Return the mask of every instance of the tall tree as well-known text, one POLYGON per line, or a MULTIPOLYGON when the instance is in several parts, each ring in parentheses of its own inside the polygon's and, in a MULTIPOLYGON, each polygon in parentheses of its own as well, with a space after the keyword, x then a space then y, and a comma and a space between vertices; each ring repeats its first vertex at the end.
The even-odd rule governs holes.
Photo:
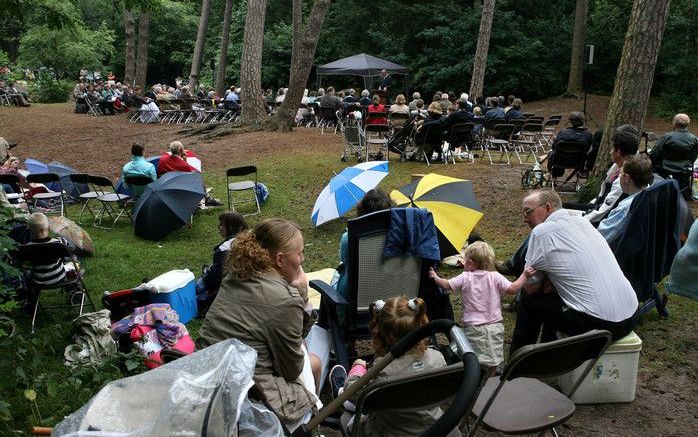
POLYGON ((488 52, 495 6, 495 0, 483 0, 482 12, 477 44, 472 73, 471 82, 469 93, 473 98, 483 95, 485 73, 486 69, 488 52))
POLYGON ((584 58, 585 42, 586 26, 588 6, 588 0, 576 0, 575 19, 571 55, 570 70, 567 88, 564 96, 575 97, 579 97, 583 91, 583 76, 584 58))
POLYGON ((206 33, 208 26, 210 11, 210 0, 202 0, 202 6, 196 41, 193 53, 191 69, 189 80, 189 86, 191 91, 194 92, 198 90, 201 65, 205 43, 206 33))
POLYGON ((227 55, 229 43, 229 38, 232 12, 233 0, 226 0, 224 15, 220 48, 215 85, 216 92, 221 96, 223 95, 225 84, 225 73, 227 62, 227 55))
POLYGON ((632 124, 642 129, 654 76, 655 67, 668 15, 670 0, 634 0, 621 58, 616 75, 613 93, 611 98, 604 128, 605 131, 592 176, 597 180, 602 179, 610 163, 611 134, 617 126, 627 123, 632 124))
POLYGON ((300 105, 314 59, 320 32, 330 5, 331 0, 315 0, 308 19, 303 24, 302 0, 293 0, 292 14, 293 36, 289 86, 285 99, 276 114, 272 122, 275 128, 282 131, 288 131, 292 128, 297 110, 300 105))
POLYGON ((145 91, 147 75, 148 61, 149 29, 149 25, 150 15, 148 10, 142 10, 140 15, 138 27, 138 39, 136 65, 135 76, 135 81, 136 85, 140 85, 145 91))
POLYGON ((135 75, 136 64, 135 47, 135 22, 132 11, 126 6, 123 13, 125 34, 125 62, 124 85, 133 86, 133 82, 135 75))
POLYGON ((266 0, 248 0, 247 3, 241 62, 240 77, 242 89, 242 111, 238 121, 242 123, 258 123, 264 120, 267 116, 264 99, 261 88, 261 71, 266 5, 266 0))

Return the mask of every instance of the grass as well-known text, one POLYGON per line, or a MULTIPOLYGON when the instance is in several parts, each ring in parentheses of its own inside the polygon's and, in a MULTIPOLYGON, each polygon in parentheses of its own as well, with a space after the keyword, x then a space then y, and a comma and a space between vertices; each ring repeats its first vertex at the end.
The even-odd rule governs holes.
MULTIPOLYGON (((78 409, 108 381, 143 370, 137 357, 120 355, 99 366, 73 370, 63 365, 63 350, 71 341, 71 321, 75 313, 53 311, 41 313, 35 336, 29 334, 29 320, 19 314, 14 315, 18 325, 15 337, 0 341, 0 419, 0 434, 24 434, 33 425, 53 426, 66 415, 78 409), (25 394, 26 389, 36 390, 36 399, 33 403, 25 394)), ((216 208, 197 213, 191 226, 180 229, 159 242, 137 239, 127 221, 121 221, 112 231, 85 226, 95 243, 95 256, 81 260, 86 272, 86 282, 92 297, 99 302, 104 291, 113 291, 133 287, 168 270, 188 268, 198 276, 202 265, 211 261, 212 249, 221 239, 217 233, 217 216, 224 209, 216 208)), ((283 217, 300 223, 305 238, 306 272, 337 265, 338 240, 346 225, 346 219, 336 220, 318 228, 311 226, 310 215, 315 199, 334 173, 345 167, 334 153, 313 152, 295 152, 292 159, 285 152, 258 159, 259 179, 269 187, 270 195, 259 216, 248 217, 250 226, 267 217, 283 217)), ((695 316, 698 303, 674 296, 671 303, 672 317, 665 321, 659 320, 655 311, 647 315, 636 331, 646 343, 641 378, 649 379, 668 366, 688 367, 691 378, 695 378, 696 372, 684 350, 695 345, 695 316)), ((521 192, 512 197, 510 189, 499 193, 492 186, 476 186, 476 191, 494 190, 492 197, 488 196, 486 214, 477 229, 493 246, 500 260, 513 253, 527 231, 522 225, 514 226, 511 221, 501 221, 494 213, 505 204, 516 213, 521 192)), ((424 164, 390 162, 390 173, 380 185, 387 192, 408 183, 412 173, 425 173, 424 164)), ((213 163, 206 173, 206 184, 214 188, 213 194, 225 201, 225 179, 221 167, 213 163)), ((438 166, 431 169, 442 174, 462 177, 476 166, 438 166)), ((508 336, 512 332, 514 317, 506 313, 505 320, 508 336)), ((456 316, 460 316, 460 296, 452 295, 456 316)), ((188 327, 194 337, 201 322, 195 319, 188 327)), ((76 205, 69 210, 70 217, 75 218, 79 210, 76 205)), ((455 275, 457 270, 445 270, 445 276, 455 275)), ((489 167, 480 166, 479 170, 488 171, 489 167)))

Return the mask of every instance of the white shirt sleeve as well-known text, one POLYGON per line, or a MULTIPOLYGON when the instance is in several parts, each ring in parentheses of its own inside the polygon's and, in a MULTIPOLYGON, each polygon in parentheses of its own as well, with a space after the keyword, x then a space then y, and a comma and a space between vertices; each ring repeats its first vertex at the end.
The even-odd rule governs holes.
POLYGON ((537 270, 546 271, 547 265, 545 255, 546 251, 544 242, 545 236, 539 236, 535 229, 532 231, 529 239, 525 266, 534 268, 537 270))
POLYGON ((620 183, 620 178, 618 177, 613 182, 610 191, 599 208, 584 215, 584 217, 592 223, 596 223, 602 220, 611 209, 615 206, 623 192, 620 183))

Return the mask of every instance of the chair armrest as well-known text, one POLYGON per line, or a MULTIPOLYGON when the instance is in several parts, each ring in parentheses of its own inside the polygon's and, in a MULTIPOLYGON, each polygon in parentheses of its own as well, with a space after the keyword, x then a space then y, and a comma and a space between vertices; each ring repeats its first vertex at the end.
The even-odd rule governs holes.
POLYGON ((347 305, 348 301, 338 293, 336 289, 322 280, 310 280, 309 284, 311 288, 317 291, 323 296, 327 298, 336 305, 347 305))

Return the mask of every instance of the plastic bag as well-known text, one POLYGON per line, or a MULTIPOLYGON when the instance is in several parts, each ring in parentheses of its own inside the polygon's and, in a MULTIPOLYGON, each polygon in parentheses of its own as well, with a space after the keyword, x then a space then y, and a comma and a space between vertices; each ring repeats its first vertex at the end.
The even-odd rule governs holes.
POLYGON ((264 204, 266 201, 269 195, 269 191, 267 187, 262 183, 261 182, 257 182, 255 188, 256 195, 260 205, 264 204))
POLYGON ((53 431, 52 436, 90 437, 185 436, 234 436, 239 431, 244 435, 282 436, 283 431, 278 418, 263 406, 247 401, 247 393, 253 383, 256 353, 253 349, 237 340, 229 339, 145 373, 114 381, 108 384, 84 406, 57 425, 53 431))

